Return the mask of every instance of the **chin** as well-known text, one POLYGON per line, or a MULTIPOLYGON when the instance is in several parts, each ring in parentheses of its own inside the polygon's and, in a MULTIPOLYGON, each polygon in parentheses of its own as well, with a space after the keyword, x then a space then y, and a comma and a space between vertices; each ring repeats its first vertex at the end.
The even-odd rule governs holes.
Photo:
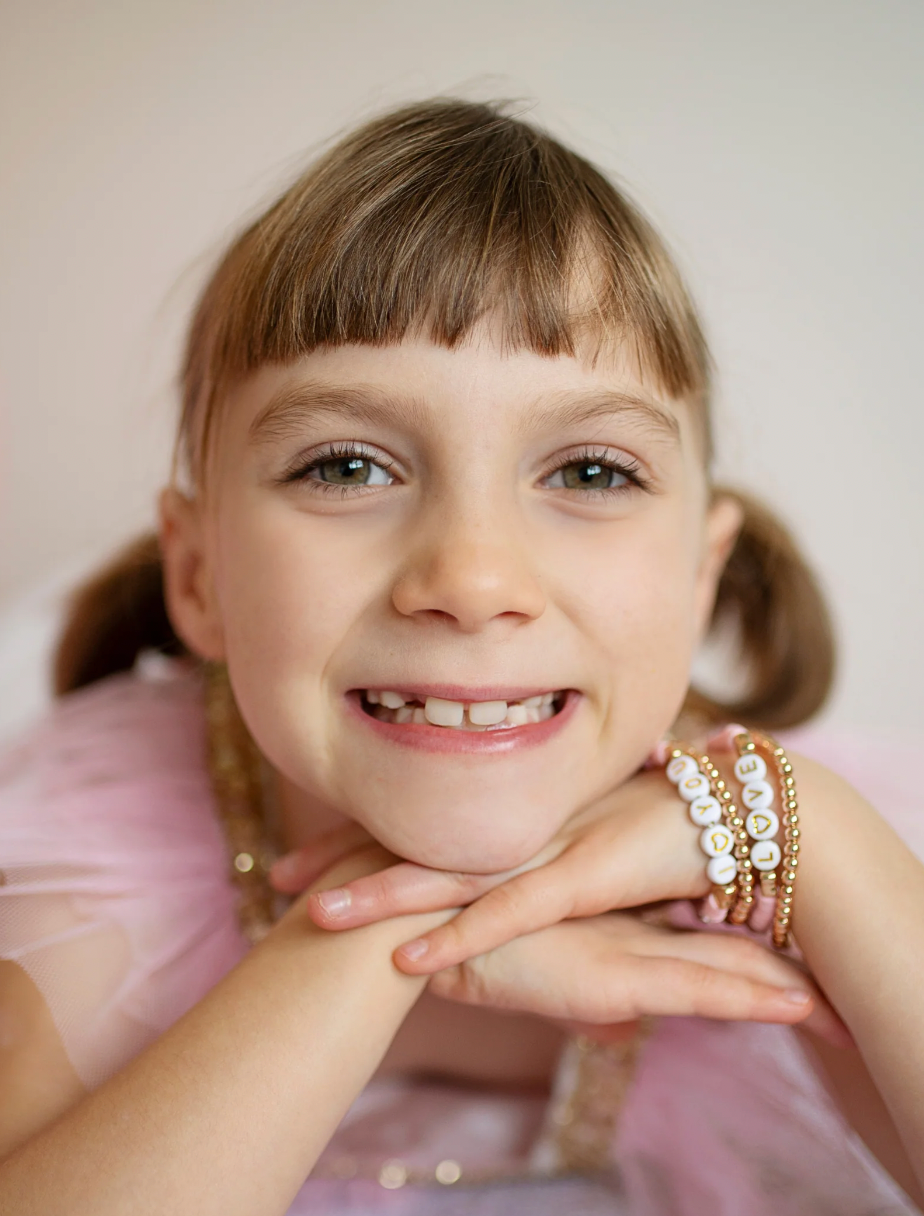
POLYGON ((517 823, 518 816, 511 815, 509 821, 499 823, 497 816, 486 817, 482 806, 476 809, 460 806, 455 808, 443 808, 438 821, 429 816, 426 821, 410 819, 396 823, 394 815, 357 812, 355 816, 382 845, 405 860, 436 869, 477 873, 497 873, 513 869, 528 863, 561 828, 561 815, 537 815, 534 807, 525 823, 517 823))

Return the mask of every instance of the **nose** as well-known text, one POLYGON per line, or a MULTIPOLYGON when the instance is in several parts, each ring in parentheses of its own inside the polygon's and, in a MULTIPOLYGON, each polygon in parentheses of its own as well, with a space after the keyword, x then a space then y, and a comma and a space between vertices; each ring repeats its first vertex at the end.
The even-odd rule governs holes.
POLYGON ((497 618, 523 623, 541 616, 546 607, 546 597, 539 580, 532 569, 523 536, 494 525, 490 519, 447 521, 444 516, 428 535, 422 539, 394 585, 392 599, 394 606, 402 615, 422 620, 443 620, 465 633, 477 633, 497 618))

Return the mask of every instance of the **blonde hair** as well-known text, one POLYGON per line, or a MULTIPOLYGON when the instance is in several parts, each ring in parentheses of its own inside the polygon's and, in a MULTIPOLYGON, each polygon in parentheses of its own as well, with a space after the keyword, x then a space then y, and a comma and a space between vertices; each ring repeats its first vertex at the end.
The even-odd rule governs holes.
MULTIPOLYGON (((182 372, 182 401, 175 462, 200 489, 207 480, 208 452, 228 388, 266 363, 288 363, 317 348, 353 343, 387 345, 417 332, 451 349, 490 314, 507 346, 555 356, 615 342, 630 344, 641 366, 671 396, 687 400, 698 413, 707 465, 711 456, 709 352, 694 306, 664 242, 633 205, 591 164, 536 127, 493 106, 435 99, 378 117, 339 141, 229 246, 201 295, 191 323, 182 372)), ((719 588, 715 618, 738 629, 742 661, 752 677, 749 694, 733 705, 693 695, 690 704, 709 716, 783 727, 804 720, 822 704, 831 684, 834 658, 830 622, 817 585, 785 529, 756 501, 740 495, 746 521, 719 588)), ((77 593, 58 651, 54 683, 62 693, 129 666, 140 648, 153 646, 176 654, 182 649, 165 615, 156 542, 144 537, 77 593)))

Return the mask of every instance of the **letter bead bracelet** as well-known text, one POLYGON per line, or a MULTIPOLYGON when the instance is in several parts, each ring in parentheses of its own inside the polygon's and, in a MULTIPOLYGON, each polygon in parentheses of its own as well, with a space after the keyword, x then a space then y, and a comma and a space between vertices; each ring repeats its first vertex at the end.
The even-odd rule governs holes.
POLYGON ((698 910, 705 923, 718 923, 724 920, 763 932, 772 924, 772 945, 781 950, 788 945, 799 848, 798 808, 793 771, 783 749, 772 738, 737 727, 728 729, 738 755, 733 772, 742 789, 737 804, 719 770, 708 755, 677 744, 670 750, 665 773, 686 803, 691 821, 700 829, 699 845, 708 858, 706 870, 712 889, 698 910), (777 841, 782 822, 773 807, 775 791, 769 776, 776 779, 781 796, 783 843, 777 841))

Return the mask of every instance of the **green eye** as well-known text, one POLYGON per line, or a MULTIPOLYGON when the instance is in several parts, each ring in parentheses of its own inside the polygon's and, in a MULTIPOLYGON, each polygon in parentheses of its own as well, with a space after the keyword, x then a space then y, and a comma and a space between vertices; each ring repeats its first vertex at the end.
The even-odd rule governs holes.
POLYGON ((617 488, 628 483, 628 477, 612 466, 591 460, 572 462, 561 467, 552 474, 547 483, 551 488, 564 488, 582 490, 601 490, 617 488))

